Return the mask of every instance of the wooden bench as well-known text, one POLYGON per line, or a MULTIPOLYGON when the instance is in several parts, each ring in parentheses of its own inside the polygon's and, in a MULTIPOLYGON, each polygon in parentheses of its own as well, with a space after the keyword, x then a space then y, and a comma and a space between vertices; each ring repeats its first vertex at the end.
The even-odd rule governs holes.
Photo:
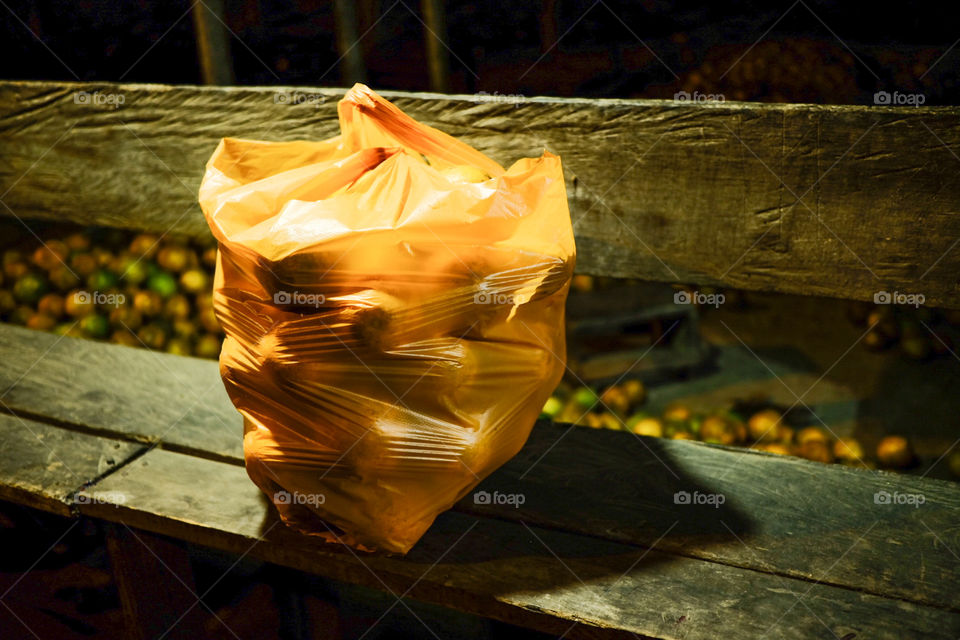
MULTIPOLYGON (((158 637, 183 613, 170 636, 189 635, 196 604, 182 545, 209 547, 568 638, 593 637, 708 638, 956 638, 960 632, 960 485, 940 481, 822 464, 743 450, 538 422, 524 449, 477 488, 524 495, 522 506, 476 504, 470 495, 443 515, 406 558, 360 553, 287 530, 243 468, 240 419, 223 390, 216 363, 0 326, 0 439, 0 498, 58 514, 115 522, 109 544, 132 637, 158 637), (176 574, 164 602, 143 606, 143 564, 176 574), (923 505, 884 504, 883 493, 923 497, 923 505), (686 495, 722 496, 722 504, 684 504, 686 495)), ((928 304, 959 307, 960 163, 952 154, 960 139, 960 110, 737 104, 692 105, 653 101, 529 99, 518 107, 457 97, 385 93, 412 116, 456 135, 502 161, 537 154, 545 146, 563 156, 582 272, 870 300, 876 291, 922 292, 928 304)), ((194 199, 204 163, 221 135, 272 139, 325 138, 335 133, 336 90, 289 89, 318 97, 310 102, 276 104, 276 89, 181 87, 0 82, 0 190, 5 214, 160 231, 207 233, 194 199), (76 91, 124 94, 122 108, 106 109, 73 101, 76 91)))

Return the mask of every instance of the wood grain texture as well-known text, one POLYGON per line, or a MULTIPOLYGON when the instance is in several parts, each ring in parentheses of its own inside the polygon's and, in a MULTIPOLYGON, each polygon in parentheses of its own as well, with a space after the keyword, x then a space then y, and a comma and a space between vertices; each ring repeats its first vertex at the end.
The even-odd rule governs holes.
POLYGON ((85 514, 327 576, 501 620, 575 638, 582 637, 705 638, 785 638, 842 637, 850 633, 869 638, 954 637, 960 629, 960 614, 839 588, 670 555, 606 541, 490 518, 480 519, 457 513, 444 513, 405 559, 357 553, 295 533, 278 523, 273 510, 237 466, 156 449, 108 477, 98 487, 107 495, 125 490, 138 497, 118 504, 90 504, 80 507, 85 514))
POLYGON ((146 448, 139 445, 102 438, 75 432, 11 415, 0 414, 0 440, 2 447, 0 458, 0 499, 9 501, 61 515, 70 515, 73 494, 86 484, 103 475, 111 472, 146 448))
POLYGON ((183 450, 198 450, 208 457, 225 457, 242 460, 242 420, 227 397, 215 362, 39 332, 4 324, 0 328, 0 350, 5 364, 0 369, 0 393, 7 408, 15 412, 98 434, 147 443, 164 442, 167 447, 183 450))
MULTIPOLYGON (((476 505, 469 495, 454 508, 466 513, 542 525, 641 546, 651 546, 678 555, 821 582, 958 610, 954 587, 960 580, 960 530, 955 523, 960 507, 960 485, 880 472, 871 472, 689 442, 639 438, 624 432, 588 430, 539 422, 521 452, 488 478, 478 489, 525 495, 523 507, 476 505), (727 502, 720 507, 676 505, 674 493, 723 494, 727 502), (876 504, 874 497, 880 492, 925 496, 923 505, 876 504)), ((8 366, 0 374, 0 384, 5 388, 16 381, 3 401, 16 411, 63 422, 94 433, 144 441, 237 465, 243 465, 240 418, 221 387, 217 363, 137 350, 5 326, 0 328, 0 352, 6 353, 8 366)), ((659 389, 653 388, 649 402, 656 403, 659 389)))
POLYGON ((490 516, 658 548, 667 552, 884 595, 960 611, 955 585, 960 584, 960 526, 960 484, 810 462, 802 459, 689 442, 635 436, 629 433, 539 423, 521 452, 484 481, 477 490, 524 495, 526 500, 520 509, 475 504, 471 496, 459 502, 456 510, 480 516, 490 516), (723 504, 678 504, 678 495, 723 496, 723 504), (898 496, 920 496, 923 504, 896 503, 898 496))
MULTIPOLYGON (((383 93, 416 119, 449 132, 504 163, 548 149, 562 156, 578 248, 579 272, 666 281, 721 284, 749 289, 869 299, 878 291, 924 294, 928 305, 960 307, 960 176, 960 109, 953 107, 912 108, 536 98, 508 103, 489 98, 383 93)), ((204 166, 221 136, 270 140, 323 139, 337 134, 336 103, 343 90, 304 88, 188 87, 30 82, 0 82, 0 189, 10 214, 193 234, 207 234, 195 197, 204 166), (123 95, 119 108, 76 101, 78 94, 123 95)))

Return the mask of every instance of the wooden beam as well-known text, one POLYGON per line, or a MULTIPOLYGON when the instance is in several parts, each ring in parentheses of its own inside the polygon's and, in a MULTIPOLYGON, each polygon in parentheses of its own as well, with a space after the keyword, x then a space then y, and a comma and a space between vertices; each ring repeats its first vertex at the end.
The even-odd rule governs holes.
MULTIPOLYGON (((923 294, 927 305, 960 308, 960 157, 960 107, 884 107, 539 98, 504 100, 383 92, 413 117, 458 137, 505 164, 550 149, 563 157, 577 245, 578 272, 871 300, 878 291, 923 294)), ((0 131, 6 143, 0 149, 0 213, 193 234, 207 233, 195 199, 205 163, 223 135, 270 140, 323 139, 339 133, 335 114, 338 90, 302 89, 317 99, 277 102, 277 89, 242 87, 218 88, 47 82, 0 82, 0 131), (109 96, 124 96, 118 109, 109 104, 109 96)))
POLYGON ((954 638, 960 621, 960 613, 826 585, 665 554, 658 551, 528 525, 451 513, 442 514, 417 546, 404 558, 356 552, 293 532, 277 521, 275 512, 239 467, 156 449, 103 481, 104 495, 126 492, 135 497, 120 504, 86 504, 82 513, 321 575, 572 638, 660 638, 775 637, 779 638, 840 637, 896 638, 909 637, 954 638))

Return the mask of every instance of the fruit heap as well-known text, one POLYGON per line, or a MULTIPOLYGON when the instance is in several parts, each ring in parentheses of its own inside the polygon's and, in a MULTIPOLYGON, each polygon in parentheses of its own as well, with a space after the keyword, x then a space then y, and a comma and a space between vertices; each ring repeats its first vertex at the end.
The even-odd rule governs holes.
MULTIPOLYGON (((838 438, 822 425, 796 427, 788 424, 784 413, 774 408, 760 408, 747 413, 728 408, 699 413, 680 403, 670 404, 658 415, 641 410, 647 394, 643 383, 637 380, 627 380, 607 388, 599 394, 588 386, 575 386, 563 381, 542 408, 541 418, 591 428, 629 431, 638 435, 699 441, 729 446, 740 446, 775 454, 796 456, 823 463, 837 463, 864 468, 908 469, 918 461, 907 439, 896 434, 880 439, 873 456, 868 455, 859 441, 851 437, 838 438)), ((960 478, 960 449, 950 455, 948 463, 952 472, 960 478)))
POLYGON ((616 430, 625 430, 632 427, 630 420, 626 418, 638 409, 646 400, 646 389, 642 382, 632 379, 610 387, 599 396, 592 388, 585 386, 573 387, 563 380, 544 405, 541 416, 559 422, 575 424, 595 428, 606 428, 616 430))
POLYGON ((214 240, 197 241, 184 238, 98 228, 81 229, 32 225, 38 234, 3 223, 4 246, 0 279, 0 320, 36 329, 185 355, 214 358, 219 355, 223 334, 213 312, 211 290, 217 249, 214 240))
POLYGON ((870 351, 881 351, 897 347, 903 356, 908 359, 921 361, 948 354, 953 350, 951 338, 945 330, 947 325, 960 327, 960 310, 940 310, 922 306, 916 307, 897 305, 876 305, 864 302, 849 302, 846 314, 852 323, 867 330, 861 342, 870 351))

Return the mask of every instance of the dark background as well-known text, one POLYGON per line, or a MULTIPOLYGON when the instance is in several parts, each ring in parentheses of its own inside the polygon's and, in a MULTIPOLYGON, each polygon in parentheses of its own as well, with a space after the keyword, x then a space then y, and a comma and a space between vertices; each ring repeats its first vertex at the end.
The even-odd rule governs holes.
MULTIPOLYGON (((722 94, 729 100, 871 104, 874 91, 923 92, 927 104, 957 104, 958 88, 955 71, 960 61, 960 26, 943 3, 833 3, 804 0, 791 3, 576 0, 488 2, 445 2, 451 91, 469 93, 480 91, 534 95, 668 98, 681 89, 722 94)), ((189 1, 102 0, 61 3, 4 0, 0 42, 0 78, 87 80, 193 84, 201 82, 189 1)), ((232 33, 231 46, 237 84, 338 86, 346 84, 337 58, 333 2, 320 0, 226 0, 225 21, 232 33)), ((375 89, 429 90, 419 0, 356 0, 361 46, 370 84, 375 89)))

